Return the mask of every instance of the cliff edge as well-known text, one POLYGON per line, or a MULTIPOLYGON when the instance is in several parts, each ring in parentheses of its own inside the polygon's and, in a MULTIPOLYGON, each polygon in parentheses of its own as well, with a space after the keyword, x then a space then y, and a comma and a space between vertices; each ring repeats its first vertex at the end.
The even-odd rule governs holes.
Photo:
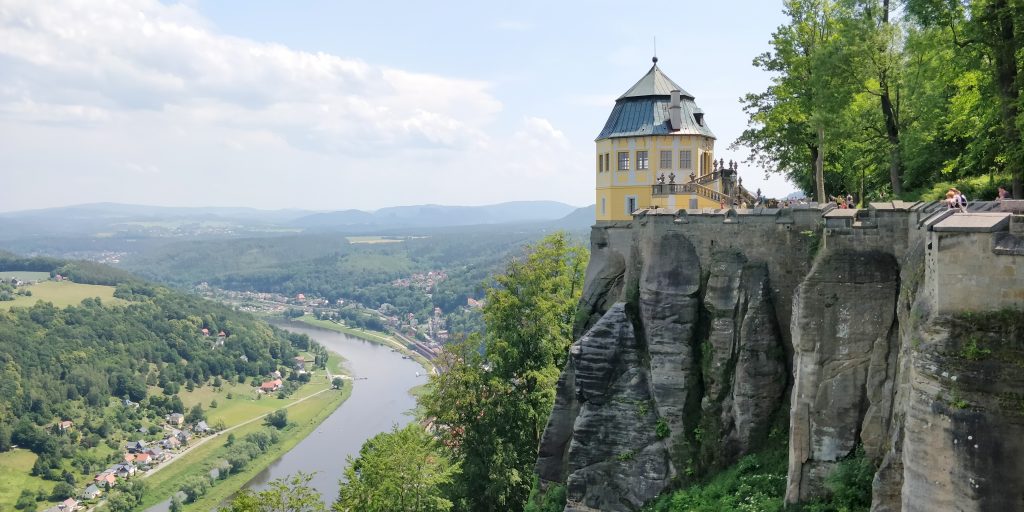
POLYGON ((559 380, 556 401, 539 449, 537 472, 542 481, 567 486, 567 511, 634 511, 668 489, 682 486, 721 469, 763 446, 772 430, 788 430, 790 450, 786 500, 794 504, 828 495, 825 481, 840 462, 861 450, 876 467, 872 510, 1024 510, 1024 334, 1024 203, 976 203, 971 212, 952 214, 937 203, 894 203, 854 211, 812 207, 780 210, 640 210, 631 222, 602 223, 592 228, 592 253, 569 361, 559 380))

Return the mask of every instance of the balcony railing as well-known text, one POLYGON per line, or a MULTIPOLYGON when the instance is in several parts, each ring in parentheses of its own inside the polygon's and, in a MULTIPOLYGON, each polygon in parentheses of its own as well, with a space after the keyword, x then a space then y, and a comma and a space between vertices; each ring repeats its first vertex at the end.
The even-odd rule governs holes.
POLYGON ((668 184, 658 184, 652 185, 652 195, 656 197, 661 196, 689 194, 694 194, 716 201, 730 201, 730 197, 726 195, 710 189, 696 183, 672 183, 668 184))

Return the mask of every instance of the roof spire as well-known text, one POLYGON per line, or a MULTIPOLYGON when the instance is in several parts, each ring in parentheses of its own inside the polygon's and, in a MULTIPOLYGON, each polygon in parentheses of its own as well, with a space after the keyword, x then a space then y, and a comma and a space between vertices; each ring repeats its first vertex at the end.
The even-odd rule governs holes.
POLYGON ((653 44, 654 54, 652 58, 652 62, 656 65, 658 61, 657 54, 656 39, 656 35, 653 39, 653 44))

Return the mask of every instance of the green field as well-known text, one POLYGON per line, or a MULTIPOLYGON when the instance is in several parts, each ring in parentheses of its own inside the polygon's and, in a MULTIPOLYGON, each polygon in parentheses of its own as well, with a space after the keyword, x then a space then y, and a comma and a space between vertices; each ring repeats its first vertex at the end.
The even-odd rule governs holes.
POLYGON ((7 280, 13 277, 23 281, 42 281, 49 280, 50 276, 49 272, 16 271, 0 271, 0 280, 7 280))
POLYGON ((14 301, 6 301, 0 302, 0 309, 9 309, 13 307, 30 307, 40 300, 53 303, 57 307, 63 307, 80 304, 83 299, 97 297, 106 303, 124 303, 124 301, 113 297, 115 288, 111 286, 90 285, 67 282, 47 281, 24 287, 33 293, 31 297, 17 295, 14 301))
POLYGON ((0 454, 0 472, 3 476, 0 480, 0 503, 13 505, 17 500, 23 488, 35 491, 41 487, 49 491, 54 487, 54 482, 50 482, 31 476, 30 472, 38 456, 28 450, 20 449, 15 449, 0 454))

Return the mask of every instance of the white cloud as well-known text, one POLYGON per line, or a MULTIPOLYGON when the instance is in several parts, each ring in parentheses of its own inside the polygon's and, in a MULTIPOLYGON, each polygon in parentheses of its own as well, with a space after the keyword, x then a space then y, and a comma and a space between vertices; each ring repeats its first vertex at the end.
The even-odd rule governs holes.
POLYGON ((284 46, 217 34, 189 5, 165 5, 153 0, 45 2, 16 0, 0 8, 0 74, 9 85, 0 91, 0 116, 31 122, 103 122, 119 112, 149 111, 162 113, 166 123, 198 122, 269 129, 296 146, 315 151, 374 151, 420 145, 448 148, 466 138, 477 141, 485 138, 483 127, 501 110, 501 103, 488 93, 488 83, 377 67, 356 59, 293 50, 284 46))
POLYGON ((594 201, 587 145, 572 144, 565 133, 544 117, 504 113, 488 82, 382 67, 354 58, 299 51, 280 45, 221 34, 189 4, 165 5, 154 0, 70 0, 63 2, 9 0, 0 4, 0 129, 0 157, 5 183, 0 189, 0 211, 100 201, 171 205, 237 205, 326 209, 365 208, 417 203, 480 204, 523 199, 558 199, 581 205, 594 201), (19 194, 42 183, 57 184, 43 196, 19 194))

